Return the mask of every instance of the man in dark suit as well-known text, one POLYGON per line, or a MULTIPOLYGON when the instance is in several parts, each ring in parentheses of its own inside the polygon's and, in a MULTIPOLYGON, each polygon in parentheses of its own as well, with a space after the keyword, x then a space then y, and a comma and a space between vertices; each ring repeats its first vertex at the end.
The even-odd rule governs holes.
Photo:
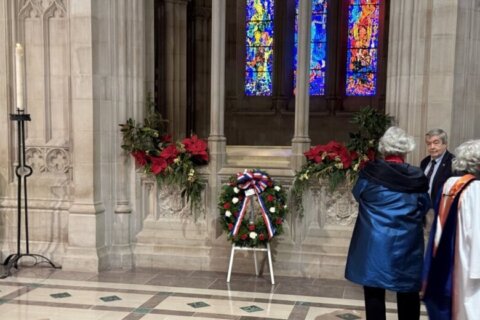
POLYGON ((429 155, 422 160, 420 166, 429 180, 429 192, 432 202, 433 206, 438 200, 437 198, 442 191, 444 182, 452 175, 452 161, 453 155, 447 149, 448 138, 446 132, 441 129, 431 129, 426 135, 425 139, 429 155))

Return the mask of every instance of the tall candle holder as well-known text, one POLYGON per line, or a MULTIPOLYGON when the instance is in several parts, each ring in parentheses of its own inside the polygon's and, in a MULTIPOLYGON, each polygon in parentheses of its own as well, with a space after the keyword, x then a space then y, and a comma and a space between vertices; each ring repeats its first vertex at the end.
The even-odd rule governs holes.
POLYGON ((52 268, 61 268, 54 264, 51 260, 42 255, 30 253, 29 242, 28 211, 27 184, 27 178, 32 175, 33 171, 31 167, 26 164, 25 159, 25 121, 31 121, 30 114, 25 114, 23 109, 17 109, 17 114, 10 114, 10 120, 17 122, 18 134, 18 162, 15 171, 18 180, 17 191, 17 252, 8 256, 3 263, 4 267, 4 273, 0 274, 0 278, 5 278, 11 275, 12 266, 18 269, 19 260, 24 257, 29 256, 35 259, 34 265, 44 262, 48 263, 52 268), (25 219, 25 243, 26 249, 25 253, 22 253, 21 246, 22 208, 22 199, 25 219), (40 258, 44 261, 39 261, 40 258))

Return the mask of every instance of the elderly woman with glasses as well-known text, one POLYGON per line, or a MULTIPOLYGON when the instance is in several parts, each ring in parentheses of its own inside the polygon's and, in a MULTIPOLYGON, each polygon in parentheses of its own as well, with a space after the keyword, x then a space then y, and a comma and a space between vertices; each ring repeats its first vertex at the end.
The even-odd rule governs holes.
POLYGON ((428 181, 421 169, 405 163, 405 156, 415 148, 414 139, 399 127, 390 127, 379 141, 379 150, 383 158, 369 162, 361 171, 352 192, 359 204, 359 211, 348 254, 345 276, 348 280, 363 286, 364 290, 366 317, 371 320, 379 320, 386 319, 385 298, 385 290, 397 292, 398 319, 415 320, 420 316, 420 292, 424 250, 423 233, 423 219, 430 206, 430 199, 428 193, 428 181))

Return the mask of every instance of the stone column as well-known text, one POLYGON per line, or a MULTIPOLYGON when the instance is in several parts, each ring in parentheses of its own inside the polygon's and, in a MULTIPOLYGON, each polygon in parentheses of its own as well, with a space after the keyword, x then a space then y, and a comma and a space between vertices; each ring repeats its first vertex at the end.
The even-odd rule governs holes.
POLYGON ((73 196, 73 203, 69 210, 68 227, 68 246, 63 261, 63 270, 70 270, 94 272, 108 267, 108 262, 105 244, 105 209, 101 197, 101 147, 100 140, 96 136, 100 132, 102 106, 100 102, 106 98, 103 97, 105 85, 99 75, 98 64, 99 52, 93 51, 95 43, 100 38, 100 27, 96 27, 95 19, 99 19, 100 12, 95 12, 95 0, 71 0, 70 5, 70 18, 71 24, 70 33, 72 100, 72 137, 74 149, 73 154, 73 181, 75 186, 73 196))
MULTIPOLYGON (((13 151, 10 147, 9 139, 11 127, 9 118, 9 114, 15 111, 12 96, 8 93, 12 92, 13 85, 8 86, 7 83, 16 83, 13 79, 12 72, 13 61, 15 61, 14 51, 14 47, 9 45, 8 34, 8 24, 9 20, 8 15, 9 11, 8 8, 9 1, 5 0, 0 0, 0 56, 4 58, 0 60, 0 200, 6 197, 8 183, 13 177, 13 173, 11 164, 12 153, 13 151)), ((3 261, 4 257, 0 251, 0 261, 3 261)))
MULTIPOLYGON (((409 161, 417 165, 426 154, 426 150, 424 142, 424 134, 431 128, 441 128, 451 135, 454 130, 451 119, 456 113, 457 108, 454 103, 455 70, 459 56, 456 50, 457 38, 459 34, 457 14, 460 1, 425 1, 401 0, 390 2, 390 14, 386 106, 386 111, 395 117, 399 125, 415 136, 418 144, 409 161)), ((463 123, 456 123, 454 127, 463 126, 463 123)))
POLYGON ((310 63, 311 5, 311 0, 300 0, 299 4, 298 41, 298 58, 297 83, 295 101, 295 127, 294 136, 292 140, 292 157, 291 166, 293 170, 298 170, 305 161, 303 153, 307 150, 310 145, 310 139, 308 134, 309 128, 309 75, 310 63))
MULTIPOLYGON (((134 28, 133 18, 133 13, 136 9, 138 5, 142 5, 141 0, 138 4, 125 0, 111 1, 112 11, 111 28, 112 32, 111 55, 113 72, 112 83, 112 108, 116 115, 116 123, 125 123, 127 118, 131 116, 131 89, 130 91, 132 75, 129 69, 129 62, 133 64, 131 51, 133 46, 129 44, 129 30, 134 28)), ((129 199, 129 177, 128 164, 131 158, 121 149, 122 139, 121 131, 117 130, 115 137, 114 148, 116 157, 115 166, 115 175, 116 179, 115 198, 112 237, 112 264, 117 267, 131 268, 133 264, 133 255, 130 243, 130 223, 132 208, 131 210, 129 199)))
MULTIPOLYGON (((428 63, 428 53, 430 49, 430 40, 427 34, 431 20, 431 15, 428 10, 429 1, 422 1, 403 0, 390 2, 390 13, 388 61, 386 99, 386 112, 395 117, 399 125, 415 136, 418 143, 423 137, 422 133, 424 126, 425 111, 424 100, 428 87, 425 83, 428 63)), ((414 162, 419 164, 419 153, 417 149, 414 162)))
POLYGON ((9 114, 15 112, 14 100, 11 94, 15 95, 15 81, 13 73, 15 69, 14 62, 15 61, 14 48, 9 42, 8 36, 9 24, 9 1, 3 0, 0 3, 0 56, 3 57, 0 61, 0 199, 5 196, 7 182, 9 179, 9 172, 12 173, 9 168, 11 153, 9 146, 9 132, 11 125, 9 118, 9 114))
POLYGON ((480 40, 477 35, 480 34, 480 2, 473 0, 465 0, 463 1, 458 1, 458 17, 456 39, 456 49, 454 78, 453 97, 452 127, 449 143, 452 149, 467 140, 480 137, 480 127, 478 124, 480 120, 480 109, 478 106, 480 99, 480 65, 477 60, 480 54, 480 40))
POLYGON ((169 131, 173 136, 174 140, 183 138, 187 135, 186 128, 186 119, 187 99, 186 82, 187 72, 186 74, 187 58, 186 48, 187 42, 187 0, 165 0, 167 21, 166 22, 166 79, 166 104, 167 114, 166 116, 169 121, 169 131))
MULTIPOLYGON (((215 226, 217 196, 221 186, 218 173, 225 163, 226 145, 226 139, 224 134, 225 88, 225 25, 226 5, 224 0, 212 0, 212 39, 211 62, 211 99, 210 122, 210 134, 208 139, 210 156, 209 168, 210 172, 208 186, 207 212, 211 214, 212 225, 215 226)), ((211 221, 208 217, 206 221, 211 221)))

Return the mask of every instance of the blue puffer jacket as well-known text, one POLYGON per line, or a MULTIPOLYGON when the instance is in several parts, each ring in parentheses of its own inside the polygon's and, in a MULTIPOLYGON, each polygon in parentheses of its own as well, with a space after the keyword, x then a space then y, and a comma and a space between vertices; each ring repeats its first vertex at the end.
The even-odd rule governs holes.
POLYGON ((430 200, 427 192, 428 182, 420 169, 406 164, 391 163, 381 160, 376 160, 365 167, 352 191, 359 204, 359 212, 349 250, 345 275, 347 279, 358 284, 386 289, 398 292, 411 292, 420 290, 424 248, 423 227, 423 219, 430 206, 430 200))

